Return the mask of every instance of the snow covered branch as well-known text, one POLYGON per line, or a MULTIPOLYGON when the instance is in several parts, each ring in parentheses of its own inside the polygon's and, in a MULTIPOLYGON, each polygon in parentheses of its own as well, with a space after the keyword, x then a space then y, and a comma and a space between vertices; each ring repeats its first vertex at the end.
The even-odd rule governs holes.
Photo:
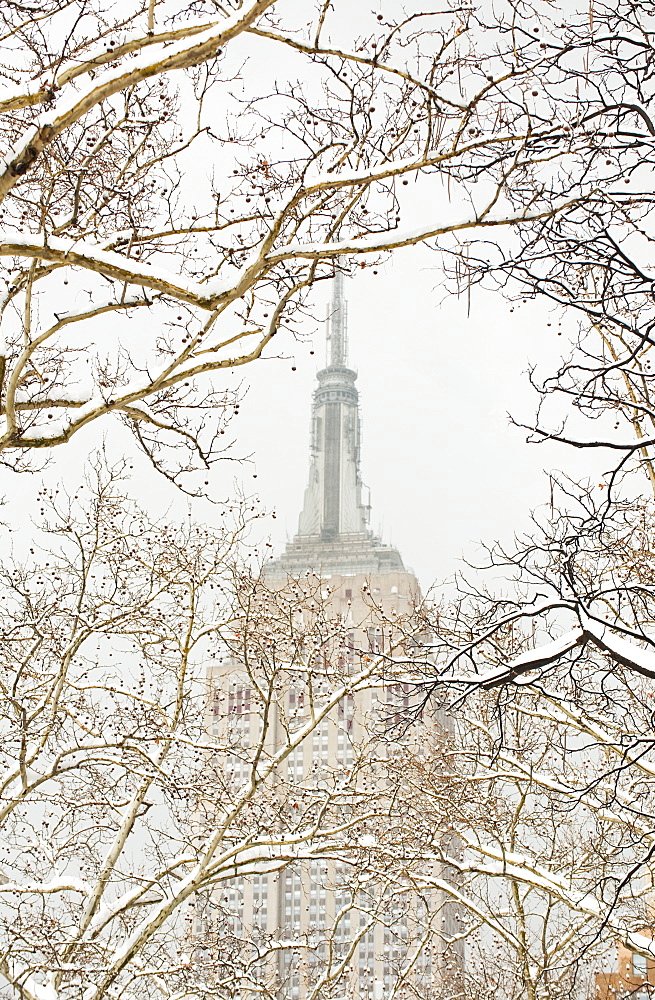
MULTIPOLYGON (((314 286, 338 269, 373 266, 386 254, 423 241, 465 258, 468 242, 487 232, 501 243, 510 229, 521 239, 571 222, 581 226, 607 203, 606 194, 622 176, 622 151, 611 171, 605 164, 608 123, 618 115, 616 99, 605 101, 603 74, 583 111, 569 102, 578 78, 560 60, 574 43, 555 19, 546 52, 533 38, 508 44, 503 21, 486 23, 484 12, 449 10, 371 21, 362 36, 341 3, 308 17, 271 0, 228 3, 204 20, 195 4, 174 10, 154 4, 148 16, 130 0, 119 15, 90 15, 68 35, 69 1, 65 0, 30 32, 12 3, 8 19, 23 42, 5 45, 6 84, 0 98, 5 149, 0 171, 0 255, 7 265, 1 314, 5 341, 0 356, 0 411, 6 419, 0 442, 0 461, 20 470, 90 426, 119 415, 154 465, 176 483, 226 456, 225 422, 235 400, 222 375, 270 353, 272 338, 286 350, 315 310, 314 286), (51 320, 79 310, 77 329, 51 320), (137 338, 131 305, 142 307, 137 338), (86 352, 77 350, 80 329, 86 330, 86 352)), ((651 141, 643 114, 637 147, 651 141)), ((586 53, 590 38, 580 36, 573 46, 586 53)))
MULTIPOLYGON (((67 996, 82 975, 86 1000, 112 995, 142 996, 145 983, 201 999, 216 995, 223 973, 240 988, 269 971, 273 954, 295 955, 303 936, 283 926, 235 929, 244 912, 230 899, 246 885, 295 877, 298 871, 341 894, 340 911, 323 920, 321 933, 334 953, 314 973, 337 984, 347 984, 349 971, 343 955, 347 914, 361 913, 360 930, 388 925, 400 905, 417 922, 412 961, 436 945, 445 950, 438 914, 447 912, 448 899, 437 885, 420 887, 410 872, 418 860, 404 842, 402 801, 393 794, 383 722, 385 693, 396 674, 379 656, 345 652, 351 627, 335 619, 318 581, 304 595, 294 586, 276 591, 245 567, 244 559, 258 556, 243 543, 255 516, 246 504, 225 508, 222 531, 191 524, 154 523, 124 496, 123 469, 109 469, 98 460, 94 479, 78 485, 75 496, 45 495, 39 535, 42 558, 4 562, 0 577, 4 613, 0 772, 0 822, 4 847, 0 893, 0 933, 9 962, 0 964, 0 978, 11 985, 31 981, 34 1000, 67 996), (340 740, 340 756, 327 762, 315 748, 327 738, 340 740), (373 883, 366 872, 380 866, 373 883)), ((412 623, 397 620, 395 645, 401 645, 412 623)), ((421 746, 439 738, 426 726, 421 746)))

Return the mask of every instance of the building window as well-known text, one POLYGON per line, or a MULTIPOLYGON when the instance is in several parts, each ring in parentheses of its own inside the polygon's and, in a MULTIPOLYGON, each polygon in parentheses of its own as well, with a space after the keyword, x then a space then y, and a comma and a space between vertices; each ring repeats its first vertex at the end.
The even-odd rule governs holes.
POLYGON ((289 707, 288 716, 290 725, 294 730, 299 728, 303 723, 305 719, 305 695, 304 690, 297 690, 291 686, 288 695, 288 703, 289 707))
POLYGON ((340 729, 348 732, 352 731, 354 712, 354 695, 348 694, 341 699, 338 705, 338 717, 340 729))
POLYGON ((324 929, 325 925, 327 904, 327 892, 326 888, 327 870, 325 864, 313 863, 310 870, 309 922, 311 929, 324 929))
POLYGON ((302 902, 302 888, 301 879, 299 873, 290 869, 284 875, 284 921, 285 929, 289 932, 298 931, 300 927, 300 918, 302 902))
POLYGON ((406 683, 404 684, 394 684, 386 688, 386 720, 392 724, 401 724, 407 720, 409 711, 411 707, 411 696, 416 692, 412 685, 406 683))
POLYGON ((371 984, 369 980, 373 973, 375 960, 375 926, 373 923, 365 932, 361 937, 358 948, 359 953, 358 960, 358 968, 360 981, 365 991, 369 990, 371 984))
POLYGON ((240 787, 246 781, 250 779, 252 772, 252 765, 250 761, 234 755, 229 757, 229 765, 226 766, 226 774, 231 780, 233 787, 240 787))
POLYGON ((240 936, 242 929, 243 907, 243 894, 240 886, 235 881, 230 881, 224 887, 222 900, 224 909, 224 918, 229 932, 236 936, 240 936))
POLYGON ((253 925, 262 932, 266 931, 268 919, 268 876, 264 875, 255 875, 253 878, 253 925))
POLYGON ((377 626, 378 627, 369 627, 367 631, 369 651, 375 653, 380 653, 384 652, 384 638, 381 626, 377 626))
POLYGON ((328 729, 327 722, 324 720, 314 731, 312 738, 312 753, 315 763, 322 764, 327 762, 329 745, 328 742, 328 729))
MULTIPOLYGON (((334 895, 335 917, 334 938, 337 955, 342 956, 346 953, 351 943, 352 907, 352 895, 349 888, 346 884, 336 884, 334 895)), ((336 875, 337 879, 347 876, 346 871, 339 866, 336 875)))
POLYGON ((633 975, 641 977, 647 977, 647 961, 644 956, 637 954, 632 954, 632 971, 633 975))
POLYGON ((291 783, 298 783, 302 781, 304 776, 304 746, 301 744, 292 750, 287 759, 287 770, 288 778, 291 783))
POLYGON ((291 710, 297 709, 301 711, 304 709, 305 695, 303 690, 296 691, 292 686, 289 690, 289 705, 291 710))
POLYGON ((228 710, 229 714, 244 715, 249 715, 251 710, 251 691, 249 687, 244 687, 232 685, 228 698, 228 710))
MULTIPOLYGON (((339 765, 347 769, 351 768, 353 764, 353 748, 347 731, 340 729, 337 738, 337 756, 339 765)), ((349 730, 351 723, 348 723, 349 730)))

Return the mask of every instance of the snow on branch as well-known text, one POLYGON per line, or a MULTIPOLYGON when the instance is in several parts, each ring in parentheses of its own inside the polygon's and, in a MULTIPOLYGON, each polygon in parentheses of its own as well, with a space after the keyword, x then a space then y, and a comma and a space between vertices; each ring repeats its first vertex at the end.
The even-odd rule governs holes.
POLYGON ((646 677, 655 678, 655 640, 650 640, 646 637, 629 633, 634 640, 649 641, 650 647, 644 648, 637 645, 617 633, 618 627, 586 614, 580 614, 584 622, 584 631, 586 636, 618 663, 646 677))
POLYGON ((29 170, 48 145, 68 128, 95 107, 115 94, 127 91, 142 80, 178 69, 189 68, 206 63, 232 39, 242 33, 263 13, 274 4, 274 0, 253 0, 244 13, 237 12, 197 34, 194 29, 180 40, 158 43, 155 52, 145 51, 130 60, 125 67, 121 62, 95 79, 89 79, 86 86, 79 90, 74 86, 72 73, 65 78, 64 92, 47 112, 43 112, 39 123, 14 145, 12 158, 5 161, 5 167, 0 173, 0 198, 4 198, 20 177, 29 170))
POLYGON ((161 267, 141 262, 114 252, 109 252, 86 242, 59 238, 27 235, 23 237, 0 232, 0 256, 26 257, 84 268, 121 282, 140 285, 211 311, 234 287, 233 283, 220 283, 214 280, 210 285, 205 286, 185 279, 182 275, 172 273, 161 267))
POLYGON ((541 209, 526 209, 518 213, 506 212, 481 212, 439 223, 432 221, 423 226, 408 230, 394 230, 380 234, 370 233, 356 239, 317 244, 300 242, 290 243, 285 247, 268 255, 268 262, 287 260, 295 257, 310 259, 397 249, 449 233, 478 228, 510 226, 552 217, 580 203, 587 196, 582 194, 574 198, 565 199, 541 209))
MULTIPOLYGON (((645 636, 623 629, 617 624, 613 625, 578 609, 580 624, 547 643, 525 651, 507 663, 502 663, 485 672, 461 674, 443 670, 439 682, 478 688, 491 689, 511 682, 531 684, 535 677, 526 675, 541 671, 559 662, 562 657, 590 643, 609 655, 613 661, 646 677, 655 678, 655 641, 645 636), (625 638, 619 631, 628 632, 632 641, 625 638), (648 642, 650 647, 645 648, 637 642, 648 642)), ((481 640, 473 641, 467 645, 470 652, 481 640)), ((457 662, 461 653, 450 658, 453 663, 457 662)))
POLYGON ((582 644, 585 639, 584 629, 578 627, 570 630, 552 641, 534 649, 524 652, 506 664, 501 664, 490 670, 482 673, 466 675, 444 673, 440 679, 448 683, 469 685, 490 689, 511 681, 517 681, 525 674, 543 668, 559 661, 561 657, 582 644))
POLYGON ((33 894, 46 895, 54 893, 72 891, 86 894, 89 888, 88 884, 82 879, 60 878, 62 879, 51 879, 50 881, 41 883, 24 883, 6 882, 0 885, 0 893, 21 894, 33 894))

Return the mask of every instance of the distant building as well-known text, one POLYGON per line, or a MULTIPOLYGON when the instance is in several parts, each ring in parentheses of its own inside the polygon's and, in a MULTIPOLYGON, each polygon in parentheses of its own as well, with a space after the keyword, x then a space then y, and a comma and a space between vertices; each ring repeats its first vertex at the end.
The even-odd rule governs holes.
MULTIPOLYGON (((631 951, 622 944, 618 942, 616 956, 616 971, 596 974, 596 1000, 650 1000, 655 994, 655 962, 631 951)), ((641 932, 650 937, 652 933, 650 929, 641 932)))
MULTIPOLYGON (((346 640, 341 654, 345 669, 355 672, 364 657, 392 652, 398 637, 393 621, 410 618, 422 599, 418 582, 395 548, 385 544, 369 528, 369 505, 364 502, 360 466, 361 434, 356 372, 347 365, 347 315, 342 276, 337 273, 328 324, 329 365, 318 372, 312 407, 310 471, 297 533, 265 571, 266 583, 279 593, 308 576, 318 582, 331 613, 344 625, 346 640)), ((380 916, 370 924, 370 906, 366 912, 355 904, 347 873, 334 864, 290 866, 280 874, 258 876, 248 884, 231 883, 222 902, 232 907, 241 937, 265 933, 286 942, 303 941, 305 948, 284 947, 269 962, 264 993, 295 1000, 332 995, 317 986, 325 963, 342 960, 355 940, 346 975, 349 997, 378 1000, 388 997, 438 997, 446 981, 453 981, 462 965, 461 945, 445 949, 444 940, 456 935, 456 910, 437 890, 378 899, 374 906, 380 916)), ((316 768, 347 769, 384 719, 408 706, 409 692, 404 685, 393 684, 347 697, 286 760, 286 791, 290 796, 316 768)), ((237 734, 245 748, 255 738, 259 721, 250 714, 250 693, 238 660, 227 658, 214 673, 215 687, 223 691, 223 708, 218 710, 215 732, 237 734)), ((405 741, 424 741, 447 723, 435 713, 405 741)), ((290 688, 282 711, 284 726, 293 718, 302 719, 298 692, 290 688)), ((246 773, 235 764, 235 779, 243 778, 246 773)))

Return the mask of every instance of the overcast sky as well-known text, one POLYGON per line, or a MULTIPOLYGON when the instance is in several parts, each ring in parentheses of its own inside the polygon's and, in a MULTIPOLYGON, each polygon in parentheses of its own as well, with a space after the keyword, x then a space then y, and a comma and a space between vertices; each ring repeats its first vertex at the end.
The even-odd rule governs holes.
MULTIPOLYGON (((545 470, 561 467, 573 475, 598 477, 602 457, 551 445, 526 446, 524 432, 510 425, 507 414, 529 421, 537 401, 524 373, 537 362, 545 373, 566 344, 568 331, 558 337, 558 318, 549 313, 543 300, 516 305, 491 292, 473 291, 469 315, 466 299, 445 294, 436 256, 425 247, 402 250, 374 276, 371 269, 360 270, 347 284, 350 364, 357 370, 363 428, 362 475, 372 494, 372 528, 398 547, 406 564, 415 570, 424 588, 456 572, 462 554, 475 557, 478 539, 511 538, 513 531, 528 528, 530 511, 549 499, 545 470)), ((249 391, 234 427, 243 452, 252 451, 254 467, 243 476, 246 487, 257 486, 264 504, 279 514, 271 526, 276 549, 295 533, 308 473, 310 408, 316 370, 325 363, 323 324, 307 345, 286 344, 289 360, 265 360, 245 370, 249 391)), ((324 285, 319 313, 326 312, 329 288, 324 285)))

